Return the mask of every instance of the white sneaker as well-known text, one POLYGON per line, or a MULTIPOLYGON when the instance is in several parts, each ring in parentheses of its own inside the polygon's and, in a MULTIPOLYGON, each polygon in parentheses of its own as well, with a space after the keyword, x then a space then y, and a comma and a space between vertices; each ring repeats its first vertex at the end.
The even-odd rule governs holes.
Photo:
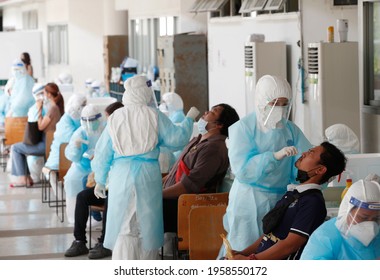
MULTIPOLYGON (((173 257, 173 251, 174 249, 173 244, 173 240, 176 236, 176 233, 169 232, 165 232, 167 233, 164 233, 164 240, 163 253, 164 257, 173 257)), ((161 255, 161 250, 159 250, 159 254, 161 255)))

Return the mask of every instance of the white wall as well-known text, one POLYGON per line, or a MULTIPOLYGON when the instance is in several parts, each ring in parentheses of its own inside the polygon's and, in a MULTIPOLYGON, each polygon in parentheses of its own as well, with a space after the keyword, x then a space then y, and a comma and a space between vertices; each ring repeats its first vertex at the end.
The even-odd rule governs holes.
MULTIPOLYGON (((298 60, 301 56, 301 51, 296 42, 301 39, 301 28, 303 33, 304 49, 303 53, 306 53, 308 43, 326 40, 327 36, 327 27, 331 25, 335 26, 336 19, 345 18, 349 20, 348 41, 358 41, 357 14, 357 6, 339 7, 334 7, 331 0, 302 0, 302 13, 299 19, 299 13, 290 13, 289 16, 283 15, 259 16, 255 18, 211 18, 208 23, 209 72, 209 105, 225 102, 230 104, 236 108, 240 116, 244 116, 245 109, 244 52, 243 48, 247 35, 253 33, 264 33, 267 41, 285 41, 290 50, 288 60, 288 78, 293 90, 293 111, 292 119, 304 131, 307 137, 312 125, 311 121, 304 117, 309 115, 309 109, 307 104, 302 104, 301 99, 298 60)), ((308 59, 304 57, 305 67, 308 59)), ((334 38, 338 40, 337 33, 334 38)))
POLYGON ((128 11, 123 10, 118 12, 115 8, 115 1, 111 0, 104 0, 103 3, 103 10, 104 18, 103 16, 104 35, 127 35, 128 33, 128 11))
MULTIPOLYGON (((357 6, 335 7, 332 4, 333 1, 325 0, 302 0, 302 20, 304 47, 305 67, 307 67, 307 47, 309 43, 323 41, 327 41, 327 30, 328 26, 334 26, 335 41, 339 42, 339 36, 336 27, 336 19, 348 19, 349 24, 348 41, 358 41, 358 11, 357 6)), ((303 130, 307 137, 311 137, 311 131, 313 128, 313 121, 311 117, 313 108, 307 102, 299 106, 303 108, 304 112, 305 113, 297 115, 296 122, 303 130)), ((309 92, 305 91, 305 98, 308 99, 309 92)), ((353 65, 353 67, 358 67, 358 65, 353 65)))
MULTIPOLYGON (((265 35, 265 41, 283 41, 290 46, 290 56, 288 56, 288 62, 292 65, 296 65, 301 52, 296 44, 300 37, 298 29, 298 18, 296 12, 285 16, 281 15, 266 16, 259 18, 243 18, 239 17, 229 18, 212 18, 209 22, 208 26, 209 72, 209 102, 210 106, 220 103, 228 103, 236 109, 240 117, 245 116, 245 79, 244 56, 244 46, 248 35, 255 33, 260 33, 265 35), (293 33, 288 31, 293 29, 293 33)), ((296 68, 291 68, 291 71, 287 74, 290 79, 293 89, 296 89, 297 73, 296 68)))
POLYGON ((11 66, 15 59, 20 59, 20 55, 24 52, 28 52, 30 56, 33 67, 34 77, 37 78, 41 78, 43 75, 43 66, 42 39, 42 33, 37 31, 17 31, 13 32, 0 32, 0 63, 0 79, 8 79, 11 75, 11 66))
POLYGON ((103 35, 123 35, 128 34, 128 15, 126 11, 115 11, 114 0, 67 0, 63 1, 57 0, 50 0, 46 7, 47 21, 48 24, 59 23, 68 23, 69 61, 69 65, 52 65, 48 66, 47 82, 55 79, 61 72, 66 71, 73 75, 74 88, 76 92, 84 92, 84 81, 88 78, 97 79, 103 81, 104 73, 104 61, 103 54, 104 50, 103 39, 103 35))
POLYGON ((190 8, 191 8, 195 1, 191 0, 193 1, 181 1, 181 8, 179 25, 179 33, 193 32, 206 34, 207 32, 207 24, 208 14, 206 13, 199 13, 197 14, 188 12, 190 8))
POLYGON ((338 41, 339 37, 336 28, 336 19, 348 19, 349 23, 348 41, 358 41, 358 13, 357 6, 346 6, 340 7, 332 5, 333 0, 302 0, 302 8, 303 26, 304 34, 303 32, 304 42, 312 42, 327 41, 327 30, 328 26, 334 26, 335 36, 335 41, 338 41))
POLYGON ((3 25, 5 28, 8 27, 13 27, 17 30, 23 29, 22 28, 22 11, 18 8, 20 7, 11 7, 3 9, 3 25))
MULTIPOLYGON (((149 17, 165 16, 176 15, 180 13, 180 0, 138 0, 140 1, 132 0, 115 0, 115 6, 117 10, 128 10, 131 19, 142 17, 144 18, 149 17)), ((187 1, 195 1, 193 0, 184 0, 187 1)))
POLYGON ((6 6, 3 8, 4 22, 19 29, 22 28, 22 10, 38 9, 38 30, 42 31, 44 57, 43 62, 44 66, 42 75, 38 77, 41 82, 49 82, 54 81, 61 72, 66 71, 73 75, 74 87, 76 91, 84 91, 84 80, 88 78, 103 80, 104 74, 103 43, 103 35, 128 35, 128 15, 127 11, 116 11, 114 0, 47 0, 31 4, 26 2, 16 6, 6 6), (69 65, 48 65, 47 25, 68 24, 69 61, 69 65))

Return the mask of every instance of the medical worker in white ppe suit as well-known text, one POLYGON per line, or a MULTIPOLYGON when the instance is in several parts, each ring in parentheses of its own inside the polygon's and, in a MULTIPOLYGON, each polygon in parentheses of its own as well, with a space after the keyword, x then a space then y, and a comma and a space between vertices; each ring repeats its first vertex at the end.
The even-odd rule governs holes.
POLYGON ((123 97, 124 107, 117 110, 110 116, 106 127, 96 146, 94 158, 91 164, 97 184, 94 193, 100 197, 105 197, 106 178, 109 176, 108 205, 106 232, 103 246, 113 251, 112 259, 158 259, 158 250, 163 244, 162 189, 162 179, 158 159, 160 146, 165 146, 175 150, 181 149, 188 143, 194 118, 200 113, 196 108, 191 108, 185 119, 179 127, 175 125, 155 106, 149 106, 154 98, 151 83, 145 76, 136 76, 126 80, 124 84, 125 90, 123 97))
MULTIPOLYGON (((242 250, 254 242, 263 234, 262 227, 262 218, 275 204, 287 190, 287 185, 296 181, 297 171, 295 164, 301 153, 310 149, 311 145, 302 132, 295 124, 288 120, 291 101, 291 89, 289 84, 285 79, 274 76, 266 75, 260 78, 256 86, 255 111, 229 127, 229 155, 231 168, 235 178, 229 194, 229 203, 223 221, 229 242, 234 250, 242 250)), ((222 246, 218 259, 225 256, 225 248, 222 246)))
POLYGON ((77 194, 85 188, 87 177, 91 172, 91 162, 96 144, 104 128, 104 121, 102 120, 102 116, 100 108, 92 104, 89 104, 84 107, 81 114, 81 125, 73 134, 68 145, 65 150, 65 155, 72 163, 64 179, 64 188, 66 195, 66 210, 69 223, 74 223, 75 220, 74 215, 77 194))
POLYGON ((164 93, 162 97, 162 101, 159 107, 160 111, 166 113, 170 120, 174 123, 179 123, 183 121, 185 117, 184 113, 183 108, 184 107, 182 98, 177 93, 171 92, 166 92, 168 93, 164 93))
MULTIPOLYGON (((175 124, 181 123, 185 119, 185 115, 183 109, 183 102, 181 97, 176 93, 172 92, 168 92, 163 94, 161 103, 159 107, 160 111, 167 115, 170 120, 175 124)), ((175 162, 181 151, 174 152, 164 147, 160 147, 160 152, 159 161, 160 165, 161 173, 165 174, 168 173, 175 162)))
POLYGON ((301 260, 379 260, 380 256, 380 234, 379 230, 380 218, 380 186, 377 181, 360 180, 351 185, 344 197, 339 208, 338 216, 329 220, 323 224, 311 235, 301 256, 301 260))
POLYGON ((325 131, 326 140, 333 144, 340 149, 343 153, 348 154, 355 154, 360 153, 360 145, 359 140, 357 136, 347 125, 343 124, 336 124, 329 126, 325 131))

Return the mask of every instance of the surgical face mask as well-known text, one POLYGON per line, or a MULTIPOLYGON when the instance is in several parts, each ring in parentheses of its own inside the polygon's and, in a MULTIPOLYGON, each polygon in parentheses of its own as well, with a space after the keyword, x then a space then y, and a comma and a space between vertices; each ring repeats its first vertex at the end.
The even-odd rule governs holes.
POLYGON ((36 101, 44 101, 44 95, 42 94, 36 94, 34 97, 36 101))
POLYGON ((351 226, 349 230, 349 235, 355 238, 360 241, 363 245, 367 247, 376 236, 378 235, 379 231, 379 226, 376 222, 372 221, 366 221, 352 225, 351 226))
POLYGON ((97 120, 93 121, 92 120, 89 124, 89 127, 91 131, 97 131, 100 125, 100 122, 97 120))
POLYGON ((45 96, 47 95, 43 95, 43 106, 48 109, 49 109, 51 105, 51 101, 50 99, 45 96))
POLYGON ((301 184, 309 180, 310 178, 315 176, 316 174, 312 175, 314 176, 309 176, 309 172, 310 172, 318 168, 319 168, 319 166, 317 167, 312 169, 308 171, 306 171, 298 169, 297 174, 296 181, 299 181, 301 184))
POLYGON ((278 125, 283 117, 284 109, 282 106, 274 106, 270 107, 267 107, 265 110, 268 112, 264 115, 267 115, 266 118, 264 116, 264 126, 268 128, 269 129, 275 129, 278 125))
POLYGON ((206 127, 208 123, 207 121, 206 121, 202 118, 200 118, 197 123, 199 133, 203 135, 207 133, 208 132, 206 128, 206 127))

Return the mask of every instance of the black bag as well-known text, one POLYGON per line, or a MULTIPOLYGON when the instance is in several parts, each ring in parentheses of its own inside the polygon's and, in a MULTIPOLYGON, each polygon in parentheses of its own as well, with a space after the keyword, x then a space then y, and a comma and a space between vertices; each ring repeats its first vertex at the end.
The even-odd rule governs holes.
POLYGON ((39 130, 38 127, 38 122, 28 122, 26 125, 25 129, 24 138, 23 142, 28 145, 35 145, 42 141, 43 133, 43 131, 39 130))
POLYGON ((271 233, 276 226, 280 223, 286 211, 290 204, 294 202, 297 199, 307 194, 318 192, 322 192, 320 190, 316 189, 312 189, 304 191, 301 193, 295 192, 292 194, 285 196, 286 202, 280 205, 276 206, 272 209, 264 216, 262 220, 263 224, 263 231, 266 235, 267 234, 271 233))

